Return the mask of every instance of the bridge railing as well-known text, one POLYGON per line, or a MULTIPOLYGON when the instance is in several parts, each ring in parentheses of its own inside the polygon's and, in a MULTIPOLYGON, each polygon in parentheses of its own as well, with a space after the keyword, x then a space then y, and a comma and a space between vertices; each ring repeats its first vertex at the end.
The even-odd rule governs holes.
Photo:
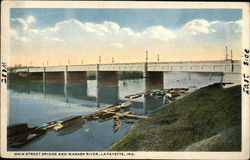
MULTIPOLYGON (((197 72, 235 72, 240 73, 241 71, 241 61, 237 60, 239 61, 201 61, 179 62, 153 62, 147 63, 147 71, 176 71, 197 72)), ((16 69, 16 72, 41 72, 45 71, 48 72, 52 72, 73 71, 96 71, 97 69, 97 65, 95 64, 90 64, 88 65, 82 65, 60 66, 42 67, 38 67, 20 68, 16 69)), ((144 71, 145 67, 145 63, 114 63, 110 64, 99 64, 99 71, 144 71)))
POLYGON ((97 67, 97 65, 93 64, 89 64, 91 65, 80 65, 68 66, 68 71, 96 71, 97 67))
POLYGON ((171 62, 153 63, 148 63, 147 70, 150 71, 177 71, 196 72, 236 72, 240 73, 241 69, 241 62, 239 61, 201 61, 197 62, 182 62, 181 63, 175 62, 171 62))
POLYGON ((144 66, 143 63, 124 63, 120 64, 102 64, 99 66, 99 70, 102 71, 142 71, 144 66))
POLYGON ((31 67, 33 68, 29 68, 29 72, 43 72, 44 71, 44 67, 31 67))
POLYGON ((13 71, 18 72, 29 72, 29 69, 27 68, 17 68, 13 71))

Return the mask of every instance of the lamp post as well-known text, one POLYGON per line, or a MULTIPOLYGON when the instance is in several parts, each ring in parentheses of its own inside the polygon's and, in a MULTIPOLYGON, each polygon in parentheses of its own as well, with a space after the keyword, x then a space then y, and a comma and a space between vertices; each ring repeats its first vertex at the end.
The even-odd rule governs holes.
POLYGON ((233 54, 231 49, 231 60, 233 60, 233 54))
POLYGON ((227 47, 226 45, 226 49, 225 60, 228 60, 228 56, 227 47))
POLYGON ((99 65, 101 62, 101 56, 99 56, 99 65))

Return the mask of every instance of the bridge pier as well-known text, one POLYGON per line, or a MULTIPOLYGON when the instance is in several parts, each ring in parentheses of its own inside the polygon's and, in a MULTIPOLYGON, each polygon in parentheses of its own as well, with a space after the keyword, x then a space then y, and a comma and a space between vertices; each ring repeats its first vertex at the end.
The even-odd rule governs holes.
POLYGON ((148 63, 144 63, 143 66, 143 76, 145 79, 145 90, 156 89, 160 89, 164 88, 164 83, 163 72, 152 71, 148 71, 148 63))
POLYGON ((222 76, 223 82, 228 83, 226 82, 230 82, 235 83, 232 85, 237 85, 241 84, 241 74, 239 73, 223 73, 223 78, 222 76))
POLYGON ((210 71, 209 76, 209 80, 212 80, 212 73, 210 71))
POLYGON ((65 100, 68 104, 69 101, 68 96, 68 87, 71 87, 73 83, 74 84, 83 84, 85 85, 85 89, 81 92, 86 93, 87 91, 87 72, 85 71, 68 71, 68 66, 66 66, 64 73, 64 92, 65 100))
POLYGON ((87 82, 87 72, 85 71, 67 71, 69 72, 64 71, 67 73, 66 80, 67 84, 77 83, 86 84, 87 82))
POLYGON ((150 96, 146 97, 144 97, 143 104, 143 114, 146 115, 151 111, 159 107, 164 105, 164 98, 160 99, 156 99, 150 96))
POLYGON ((188 79, 191 80, 191 72, 188 72, 188 79))
POLYGON ((64 81, 64 72, 44 72, 43 75, 43 79, 46 84, 46 82, 53 83, 64 83, 65 79, 64 81))
POLYGON ((97 74, 97 79, 96 77, 98 85, 99 86, 118 86, 118 82, 119 78, 118 73, 117 71, 98 71, 97 74))
POLYGON ((155 89, 162 89, 164 88, 163 73, 164 72, 146 72, 145 87, 146 90, 155 89))
POLYGON ((96 72, 97 88, 97 97, 96 95, 97 106, 98 108, 100 106, 100 102, 103 102, 109 99, 111 99, 113 100, 106 103, 116 103, 118 99, 118 84, 119 76, 118 71, 99 71, 99 64, 97 64, 96 72), (115 92, 117 94, 111 94, 115 92))

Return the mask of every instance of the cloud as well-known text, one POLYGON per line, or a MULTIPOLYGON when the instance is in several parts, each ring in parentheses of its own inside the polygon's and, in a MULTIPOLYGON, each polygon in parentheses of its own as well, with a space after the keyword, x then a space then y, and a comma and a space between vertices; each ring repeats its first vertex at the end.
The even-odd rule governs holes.
POLYGON ((36 23, 36 19, 32 16, 28 16, 26 20, 26 21, 28 24, 35 23, 36 23))
POLYGON ((191 44, 195 43, 200 44, 204 43, 211 44, 222 43, 226 44, 231 45, 236 42, 240 42, 241 38, 242 29, 241 20, 233 21, 225 21, 227 22, 221 21, 208 21, 204 19, 195 19, 190 21, 183 25, 180 29, 175 32, 177 37, 175 42, 180 42, 184 44, 184 43, 191 44))
POLYGON ((55 32, 53 33, 60 32, 67 32, 71 31, 76 32, 76 31, 84 33, 93 33, 99 35, 104 35, 108 33, 117 33, 120 31, 120 27, 117 23, 106 21, 101 24, 98 24, 89 22, 83 23, 75 19, 70 19, 58 23, 53 27, 40 31, 43 33, 55 32))
MULTIPOLYGON (((197 19, 193 20, 189 22, 186 23, 182 28, 183 31, 188 33, 189 32, 193 35, 197 35, 197 33, 202 33, 207 34, 215 31, 213 29, 213 31, 210 29, 211 23, 208 22, 208 21, 201 19, 197 19)), ((212 23, 216 23, 218 22, 214 22, 212 23)))
POLYGON ((225 22, 219 21, 212 21, 210 22, 206 20, 202 19, 196 19, 187 23, 183 26, 182 30, 184 30, 187 32, 192 32, 208 34, 209 33, 214 33, 219 31, 220 33, 225 32, 229 32, 227 31, 234 33, 232 32, 237 32, 242 29, 242 20, 234 21, 225 22))
POLYGON ((144 30, 143 33, 146 37, 148 37, 159 40, 168 41, 169 39, 173 39, 176 38, 176 34, 173 31, 169 30, 162 26, 153 26, 151 27, 150 27, 144 30))
POLYGON ((101 23, 86 22, 82 22, 75 19, 72 19, 61 21, 50 27, 41 29, 36 28, 35 25, 30 25, 36 23, 36 18, 32 16, 29 16, 25 18, 12 18, 11 21, 15 21, 22 25, 23 30, 22 32, 18 30, 13 31, 13 35, 20 35, 15 38, 23 42, 31 41, 31 39, 33 43, 42 43, 43 40, 45 44, 50 42, 47 40, 49 40, 59 44, 62 44, 58 42, 64 42, 65 45, 74 43, 75 44, 81 44, 82 46, 91 45, 96 46, 109 43, 113 47, 117 48, 121 48, 129 45, 134 47, 148 43, 152 43, 165 44, 173 42, 178 43, 190 42, 199 41, 213 40, 214 42, 218 41, 240 39, 241 37, 242 24, 242 20, 226 22, 218 21, 208 21, 204 19, 195 19, 188 22, 181 27, 173 30, 160 25, 156 26, 151 26, 141 31, 135 31, 128 27, 122 27, 118 24, 114 22, 109 21, 105 21, 101 23))
POLYGON ((16 18, 16 21, 20 23, 22 26, 23 30, 27 30, 28 29, 28 25, 24 19, 20 18, 16 18))
POLYGON ((26 17, 26 19, 20 18, 11 18, 11 21, 20 23, 22 25, 22 29, 25 30, 27 30, 29 28, 30 24, 35 23, 36 23, 36 19, 31 15, 31 16, 26 17))

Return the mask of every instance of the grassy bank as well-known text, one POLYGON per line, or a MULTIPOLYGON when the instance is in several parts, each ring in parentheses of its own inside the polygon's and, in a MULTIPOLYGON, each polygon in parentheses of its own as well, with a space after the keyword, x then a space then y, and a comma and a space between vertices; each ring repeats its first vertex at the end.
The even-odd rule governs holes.
POLYGON ((182 150, 191 151, 241 151, 241 91, 240 86, 224 89, 215 85, 210 85, 212 86, 205 87, 183 98, 168 106, 159 109, 153 112, 149 116, 153 118, 150 120, 142 120, 139 122, 122 137, 108 148, 108 150, 125 151, 184 151, 182 150))

